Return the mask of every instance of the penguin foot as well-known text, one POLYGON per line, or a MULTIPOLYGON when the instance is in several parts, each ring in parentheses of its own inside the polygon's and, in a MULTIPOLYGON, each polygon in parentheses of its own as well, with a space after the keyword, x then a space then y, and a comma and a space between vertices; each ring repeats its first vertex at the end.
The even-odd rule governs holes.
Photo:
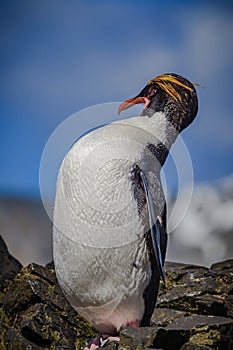
POLYGON ((117 341, 118 342, 120 341, 120 337, 116 336, 110 336, 106 334, 100 334, 100 335, 89 343, 84 349, 85 350, 95 350, 103 347, 111 342, 117 341))
POLYGON ((134 322, 130 322, 126 325, 129 326, 133 328, 139 328, 140 326, 140 322, 138 321, 132 321, 134 322))

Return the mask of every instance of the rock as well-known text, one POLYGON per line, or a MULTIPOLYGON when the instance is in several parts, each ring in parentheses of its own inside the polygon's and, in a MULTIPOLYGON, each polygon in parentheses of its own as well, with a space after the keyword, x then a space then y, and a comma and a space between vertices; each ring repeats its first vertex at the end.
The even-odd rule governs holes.
POLYGON ((95 337, 97 333, 85 320, 74 311, 64 297, 58 285, 54 269, 50 269, 35 264, 31 264, 23 269, 16 277, 5 294, 2 299, 2 307, 0 310, 0 329, 3 335, 2 345, 0 342, 0 349, 62 349, 77 349, 86 344, 86 341, 95 337))
POLYGON ((155 327, 149 327, 137 328, 125 327, 120 333, 120 337, 119 350, 129 349, 136 350, 141 350, 147 348, 151 348, 153 345, 154 339, 157 332, 157 328, 155 327))
POLYGON ((228 270, 232 271, 233 267, 233 259, 231 259, 221 262, 213 264, 212 265, 210 269, 211 270, 215 270, 219 271, 228 270))
POLYGON ((204 346, 200 346, 189 343, 185 343, 181 348, 181 350, 209 350, 212 348, 204 346))
POLYGON ((225 304, 227 309, 227 313, 228 317, 229 317, 233 318, 233 295, 228 295, 225 300, 225 304))
POLYGON ((4 291, 4 290, 12 281, 16 275, 16 274, 20 272, 22 266, 15 258, 10 255, 4 242, 1 236, 0 237, 0 293, 4 291))
MULTIPOLYGON (((160 288, 157 304, 152 317, 151 326, 137 329, 128 327, 123 328, 120 333, 120 342, 107 344, 105 350, 206 350, 211 349, 226 350, 233 350, 233 259, 212 265, 210 269, 199 266, 174 263, 166 263, 165 269, 167 289, 160 288)), ((87 343, 97 335, 96 330, 73 310, 63 295, 57 281, 53 263, 48 264, 44 267, 36 264, 31 264, 23 268, 8 252, 4 243, 0 238, 0 251, 1 255, 0 270, 1 305, 0 310, 0 350, 26 349, 37 350, 43 349, 56 350, 61 349, 82 350, 87 343)))
POLYGON ((164 293, 160 293, 157 302, 157 307, 179 310, 181 311, 205 315, 212 315, 228 317, 232 317, 233 312, 232 305, 232 299, 228 297, 233 294, 233 260, 229 260, 225 263, 220 263, 212 266, 217 267, 209 270, 205 268, 192 266, 181 264, 177 264, 177 271, 174 267, 174 264, 166 264, 165 266, 167 270, 166 275, 168 282, 168 290, 164 293), (222 271, 219 266, 224 266, 222 271))
POLYGON ((164 327, 166 326, 175 320, 183 316, 187 316, 191 314, 189 312, 185 312, 179 311, 173 309, 159 308, 155 308, 155 309, 152 316, 151 321, 152 324, 160 327, 164 327))
POLYGON ((188 343, 190 345, 202 347, 208 347, 212 349, 217 349, 221 350, 227 349, 229 345, 233 346, 232 338, 233 332, 233 320, 228 318, 213 316, 192 315, 187 317, 183 316, 173 322, 164 328, 159 329, 153 344, 166 350, 172 349, 177 350, 185 348, 184 344, 188 343))

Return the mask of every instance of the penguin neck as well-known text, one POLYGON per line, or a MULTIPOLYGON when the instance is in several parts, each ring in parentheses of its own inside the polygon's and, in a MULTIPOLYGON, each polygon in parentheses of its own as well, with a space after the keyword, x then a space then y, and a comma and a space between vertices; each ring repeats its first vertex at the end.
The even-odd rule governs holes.
POLYGON ((162 167, 166 159, 170 149, 172 145, 175 141, 179 133, 176 129, 171 123, 167 115, 164 111, 159 111, 152 114, 148 115, 133 117, 119 121, 114 122, 113 124, 120 124, 125 125, 136 126, 136 130, 140 129, 146 132, 141 134, 148 135, 147 141, 145 144, 145 152, 151 153, 156 157, 162 167))
POLYGON ((167 149, 168 153, 172 145, 175 141, 179 133, 179 132, 176 127, 170 120, 168 115, 164 112, 155 112, 152 116, 148 117, 147 118, 149 129, 150 127, 150 132, 155 135, 164 146, 167 149))
POLYGON ((169 152, 172 145, 175 141, 179 133, 169 120, 168 115, 164 112, 156 112, 150 116, 146 116, 147 120, 147 127, 151 134, 152 134, 159 140, 155 143, 148 143, 146 148, 157 159, 160 165, 160 171, 162 166, 163 166, 165 162, 169 152))

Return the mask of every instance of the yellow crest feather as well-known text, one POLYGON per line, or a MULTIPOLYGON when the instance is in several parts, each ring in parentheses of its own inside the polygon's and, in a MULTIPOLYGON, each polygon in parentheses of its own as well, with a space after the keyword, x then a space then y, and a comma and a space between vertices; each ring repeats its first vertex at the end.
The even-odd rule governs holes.
MULTIPOLYGON (((181 96, 171 84, 172 83, 173 83, 182 87, 186 89, 186 90, 193 91, 193 89, 186 85, 182 83, 170 74, 163 74, 150 80, 147 84, 148 85, 155 83, 157 84, 167 93, 176 101, 181 101, 181 96)), ((195 85, 199 86, 199 84, 192 83, 195 85)))

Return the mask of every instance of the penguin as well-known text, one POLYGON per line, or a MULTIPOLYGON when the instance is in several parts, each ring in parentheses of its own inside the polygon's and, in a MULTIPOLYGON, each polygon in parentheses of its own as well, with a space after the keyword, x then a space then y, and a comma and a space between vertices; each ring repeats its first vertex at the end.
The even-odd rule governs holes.
POLYGON ((158 76, 149 81, 138 95, 121 103, 118 110, 119 114, 126 109, 137 104, 145 104, 141 115, 122 120, 118 120, 90 132, 77 141, 65 156, 60 168, 57 181, 53 223, 53 253, 57 278, 65 296, 75 310, 99 330, 100 335, 84 349, 94 350, 113 340, 119 340, 118 335, 121 328, 127 325, 134 327, 148 326, 155 306, 160 280, 165 284, 163 267, 165 259, 167 243, 166 218, 166 202, 161 182, 160 173, 172 145, 178 136, 195 118, 198 110, 198 100, 194 84, 176 73, 167 73, 158 76))

